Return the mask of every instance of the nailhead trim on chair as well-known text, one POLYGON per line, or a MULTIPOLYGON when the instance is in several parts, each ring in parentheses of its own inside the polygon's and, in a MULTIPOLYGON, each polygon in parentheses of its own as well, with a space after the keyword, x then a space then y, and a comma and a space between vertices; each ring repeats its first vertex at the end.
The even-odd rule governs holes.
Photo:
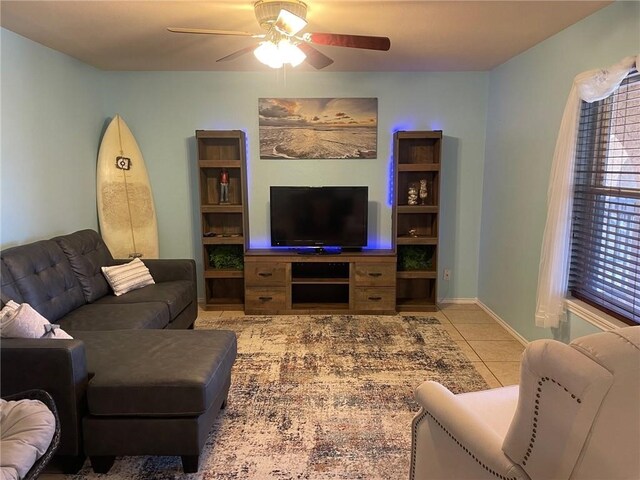
POLYGON ((521 462, 523 466, 526 466, 527 462, 531 455, 537 436, 537 426, 539 414, 539 411, 542 388, 545 382, 551 382, 562 389, 572 397, 577 403, 581 403, 581 399, 574 394, 573 394, 564 386, 555 380, 549 377, 542 377, 538 382, 534 411, 532 431, 529 446, 521 462))
MULTIPOLYGON (((486 465, 473 453, 466 447, 442 425, 434 415, 423 409, 423 413, 418 417, 414 423, 413 434, 413 458, 416 459, 417 428, 421 421, 428 415, 453 441, 479 464, 484 469, 496 477, 502 480, 517 480, 517 477, 507 477, 498 473, 486 465)), ((410 479, 415 480, 415 467, 414 462, 412 462, 410 479)))

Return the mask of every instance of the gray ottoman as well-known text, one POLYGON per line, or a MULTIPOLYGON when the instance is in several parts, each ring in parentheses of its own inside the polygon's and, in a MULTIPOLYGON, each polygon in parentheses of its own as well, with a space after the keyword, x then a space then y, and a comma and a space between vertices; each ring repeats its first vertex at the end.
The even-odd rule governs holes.
POLYGON ((182 457, 183 468, 186 473, 197 472, 199 463, 199 456, 213 423, 219 412, 225 405, 230 383, 231 369, 236 357, 237 345, 235 332, 218 330, 119 330, 106 332, 72 331, 73 336, 84 341, 91 378, 87 390, 88 413, 83 420, 84 450, 90 458, 94 472, 107 473, 117 455, 178 455, 182 457))

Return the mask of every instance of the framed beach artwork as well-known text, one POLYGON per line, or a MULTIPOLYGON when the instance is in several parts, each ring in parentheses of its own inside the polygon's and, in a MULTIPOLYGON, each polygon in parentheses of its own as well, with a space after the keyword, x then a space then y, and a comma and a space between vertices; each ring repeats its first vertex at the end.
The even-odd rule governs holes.
POLYGON ((259 98, 259 138, 261 159, 350 159, 361 158, 370 159, 377 158, 377 98, 259 98))

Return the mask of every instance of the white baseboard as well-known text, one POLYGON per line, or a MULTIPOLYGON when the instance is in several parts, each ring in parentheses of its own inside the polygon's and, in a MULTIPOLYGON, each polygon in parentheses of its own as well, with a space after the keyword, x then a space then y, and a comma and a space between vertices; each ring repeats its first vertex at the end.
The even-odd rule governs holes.
POLYGON ((505 321, 500 317, 481 301, 477 300, 478 305, 490 316, 497 322, 507 330, 513 337, 523 345, 527 346, 529 342, 514 329, 505 321))
POLYGON ((439 300, 438 305, 444 304, 477 304, 479 299, 475 298, 446 298, 439 300))

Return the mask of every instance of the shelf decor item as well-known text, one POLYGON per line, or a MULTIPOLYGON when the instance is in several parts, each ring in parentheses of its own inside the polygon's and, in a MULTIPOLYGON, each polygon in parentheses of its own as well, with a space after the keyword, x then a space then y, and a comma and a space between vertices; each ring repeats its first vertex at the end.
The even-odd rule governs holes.
POLYGON ((405 272, 413 270, 429 270, 432 264, 431 259, 431 253, 428 248, 422 245, 403 245, 398 248, 398 270, 405 272))
POLYGON ((418 203, 418 189, 416 184, 414 183, 413 183, 409 185, 408 190, 408 197, 407 204, 410 205, 417 205, 418 203))
POLYGON ((229 175, 226 169, 224 167, 220 173, 220 203, 229 203, 229 175))
POLYGON ((234 245, 217 245, 209 248, 209 265, 216 269, 224 269, 243 270, 244 266, 244 256, 242 246, 234 245))
POLYGON ((402 271, 427 270, 431 268, 432 264, 428 248, 424 246, 416 245, 405 245, 398 247, 398 270, 402 271))
POLYGON ((425 202, 428 195, 427 186, 427 180, 425 179, 421 179, 419 183, 420 183, 419 192, 419 196, 421 200, 421 205, 425 205, 425 202))

